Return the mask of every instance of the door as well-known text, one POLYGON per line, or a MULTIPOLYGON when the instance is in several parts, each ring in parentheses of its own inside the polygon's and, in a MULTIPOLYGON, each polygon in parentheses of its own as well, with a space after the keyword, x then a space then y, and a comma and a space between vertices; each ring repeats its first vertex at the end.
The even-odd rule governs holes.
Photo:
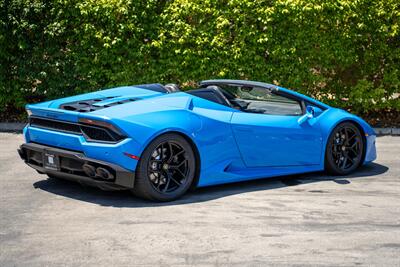
POLYGON ((304 114, 305 106, 303 102, 291 96, 279 95, 275 92, 268 91, 263 89, 251 88, 245 94, 241 91, 241 95, 247 97, 241 99, 243 108, 239 111, 234 113, 231 120, 233 132, 242 157, 247 167, 271 167, 286 166, 317 165, 321 163, 322 139, 320 128, 318 122, 318 118, 311 118, 300 124, 298 119, 304 114))

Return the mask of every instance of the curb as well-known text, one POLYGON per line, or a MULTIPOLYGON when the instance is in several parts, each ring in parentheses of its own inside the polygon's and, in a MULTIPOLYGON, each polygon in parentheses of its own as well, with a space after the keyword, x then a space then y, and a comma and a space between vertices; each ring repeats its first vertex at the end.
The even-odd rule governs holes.
MULTIPOLYGON (((0 123, 0 132, 22 132, 23 128, 25 127, 26 123, 0 123)), ((400 128, 374 128, 375 133, 380 136, 389 135, 396 136, 400 136, 400 128)))
POLYGON ((27 123, 0 123, 0 132, 22 132, 23 129, 27 123))
POLYGON ((400 128, 374 128, 375 133, 379 136, 386 135, 399 136, 400 134, 400 128))

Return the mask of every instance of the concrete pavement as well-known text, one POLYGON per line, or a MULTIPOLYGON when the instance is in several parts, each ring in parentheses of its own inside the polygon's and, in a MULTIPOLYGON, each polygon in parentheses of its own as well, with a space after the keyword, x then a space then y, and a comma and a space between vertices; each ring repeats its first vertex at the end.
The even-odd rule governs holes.
POLYGON ((83 187, 76 183, 46 178, 23 164, 16 152, 18 145, 23 142, 22 135, 0 132, 0 266, 259 266, 300 266, 304 265, 327 266, 400 266, 400 137, 385 136, 377 138, 378 158, 376 162, 347 177, 331 177, 322 173, 301 175, 282 179, 270 179, 199 189, 172 203, 156 204, 135 198, 126 192, 104 192, 94 188, 83 187))

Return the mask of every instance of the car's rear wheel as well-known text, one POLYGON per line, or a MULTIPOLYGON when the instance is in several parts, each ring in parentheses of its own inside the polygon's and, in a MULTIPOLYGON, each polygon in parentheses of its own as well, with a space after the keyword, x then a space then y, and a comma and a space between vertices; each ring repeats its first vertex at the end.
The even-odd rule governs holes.
POLYGON ((135 186, 132 192, 137 196, 156 201, 171 201, 176 199, 183 195, 190 187, 195 177, 195 156, 192 148, 189 142, 184 138, 177 134, 170 133, 159 136, 149 144, 142 154, 137 167, 135 186))
POLYGON ((346 175, 350 173, 356 169, 361 163, 363 154, 363 150, 364 146, 363 139, 360 131, 355 124, 348 122, 344 122, 335 127, 330 136, 328 140, 326 149, 325 158, 325 167, 328 172, 335 175, 346 175))

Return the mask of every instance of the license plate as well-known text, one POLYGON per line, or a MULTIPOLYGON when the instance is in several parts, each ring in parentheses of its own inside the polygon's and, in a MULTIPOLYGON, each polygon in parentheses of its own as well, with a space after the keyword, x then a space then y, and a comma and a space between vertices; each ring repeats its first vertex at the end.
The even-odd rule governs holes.
POLYGON ((45 152, 44 155, 44 161, 43 159, 44 164, 44 168, 54 170, 58 170, 59 167, 58 160, 57 156, 49 152, 45 152))

